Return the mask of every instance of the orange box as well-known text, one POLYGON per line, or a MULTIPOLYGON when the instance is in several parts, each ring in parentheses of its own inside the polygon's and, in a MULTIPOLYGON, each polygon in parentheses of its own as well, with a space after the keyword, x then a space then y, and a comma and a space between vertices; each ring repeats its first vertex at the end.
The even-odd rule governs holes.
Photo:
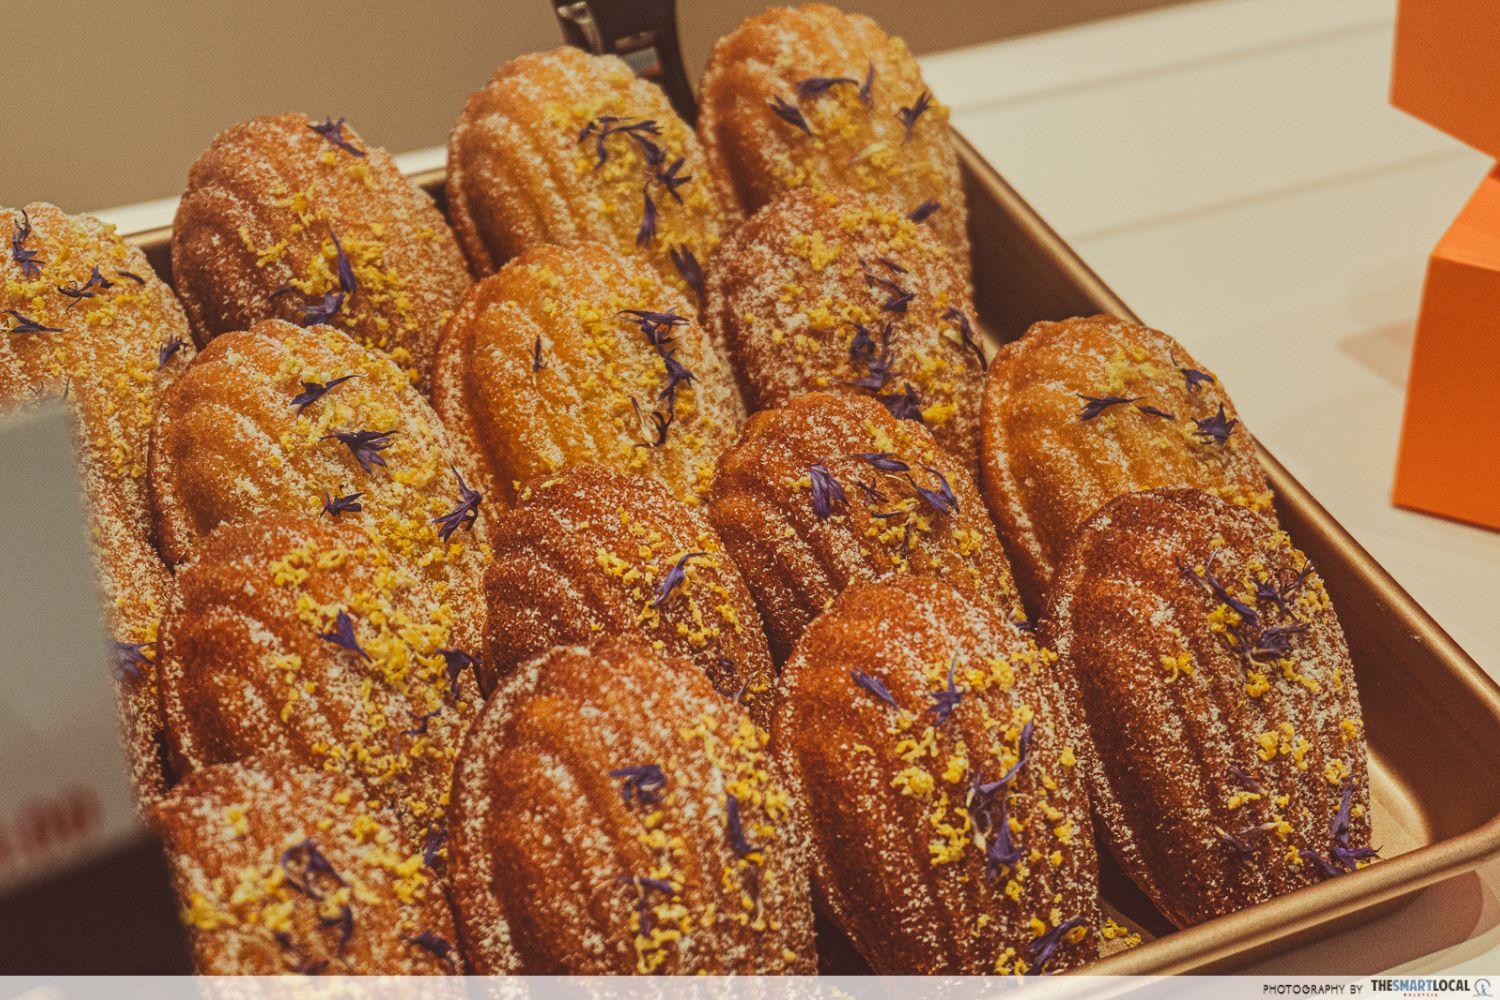
POLYGON ((1499 167, 1482 182, 1431 254, 1413 350, 1393 495, 1395 504, 1500 529, 1500 171, 1499 167))
POLYGON ((1500 4, 1493 0, 1400 0, 1396 22, 1391 97, 1392 104, 1500 161, 1500 4))

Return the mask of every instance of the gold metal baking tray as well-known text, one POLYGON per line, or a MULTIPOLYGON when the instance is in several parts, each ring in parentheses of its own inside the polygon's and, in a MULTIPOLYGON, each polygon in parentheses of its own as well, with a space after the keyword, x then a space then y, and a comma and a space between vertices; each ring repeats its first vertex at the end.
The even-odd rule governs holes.
MULTIPOLYGON (((1285 470, 1263 447, 1260 451, 1285 529, 1320 568, 1346 631, 1362 698, 1371 761, 1373 843, 1382 849, 1382 861, 1365 869, 1185 930, 1174 930, 1106 857, 1102 874, 1107 911, 1144 935, 1145 944, 1100 960, 1089 972, 1128 975, 1221 972, 1358 923, 1396 907, 1418 889, 1477 866, 1500 852, 1500 689, 1285 470)), ((955 136, 968 196, 977 310, 993 342, 1015 339, 1034 321, 1104 312, 1135 320, 1132 312, 961 137, 955 136)), ((171 281, 169 228, 129 234, 164 278, 171 281)), ((412 176, 444 207, 441 170, 412 176)), ((836 959, 837 972, 859 971, 836 959)))

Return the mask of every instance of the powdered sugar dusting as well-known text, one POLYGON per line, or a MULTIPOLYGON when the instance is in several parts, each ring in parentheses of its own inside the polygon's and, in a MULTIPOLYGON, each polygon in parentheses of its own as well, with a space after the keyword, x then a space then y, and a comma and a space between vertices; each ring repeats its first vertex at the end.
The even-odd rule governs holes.
POLYGON ((583 462, 598 462, 624 471, 654 476, 690 505, 699 503, 711 482, 714 460, 734 439, 745 413, 727 361, 703 331, 687 298, 647 266, 597 243, 570 247, 536 246, 477 285, 445 332, 435 378, 434 407, 465 449, 482 458, 495 494, 512 499, 521 484, 583 462), (642 315, 672 317, 656 324, 642 315))
POLYGON ((776 661, 784 660, 804 628, 847 584, 899 575, 932 574, 945 578, 966 595, 1016 620, 1024 617, 1005 556, 972 479, 962 464, 938 447, 925 427, 913 421, 896 419, 879 403, 855 396, 813 393, 794 399, 784 407, 751 415, 737 444, 720 459, 709 516, 754 594, 776 661), (847 502, 832 504, 827 518, 814 505, 809 469, 820 464, 843 489, 847 502), (940 514, 918 489, 939 493, 946 481, 957 504, 954 510, 940 514), (906 471, 881 471, 867 455, 890 456, 906 471))
POLYGON ((453 225, 476 273, 487 274, 535 244, 597 242, 641 258, 681 291, 696 294, 671 259, 672 248, 685 248, 705 263, 733 218, 720 203, 695 135, 675 114, 658 86, 637 77, 619 57, 590 55, 569 46, 548 52, 523 56, 502 67, 484 88, 470 96, 449 140, 447 190, 453 225), (601 140, 589 126, 649 122, 655 131, 640 134, 652 147, 639 145, 623 132, 601 140), (684 161, 671 188, 659 178, 680 157, 684 161), (642 227, 648 210, 654 214, 654 226, 648 235, 642 227), (599 142, 607 157, 599 162, 599 142))
POLYGON ((656 483, 593 466, 582 466, 528 491, 521 507, 502 516, 495 525, 495 561, 485 576, 489 611, 484 668, 490 683, 548 648, 622 634, 635 635, 659 652, 691 662, 725 698, 738 699, 758 723, 768 723, 775 676, 760 619, 743 578, 704 515, 681 505, 656 483))
POLYGON ((360 157, 326 140, 303 114, 291 113, 250 119, 222 132, 193 166, 173 227, 173 270, 198 344, 269 318, 295 320, 328 295, 338 305, 322 320, 343 330, 360 343, 388 354, 414 382, 425 386, 439 335, 470 280, 455 237, 429 197, 408 181, 387 151, 367 144, 346 124, 341 140, 365 153, 360 157))
POLYGON ((306 771, 279 757, 254 757, 242 763, 202 768, 176 787, 149 817, 164 841, 199 975, 343 974, 440 975, 461 971, 456 955, 446 961, 417 939, 452 943, 455 938, 447 903, 433 872, 424 866, 421 852, 385 809, 366 802, 363 788, 346 776, 306 771))
POLYGON ((938 207, 923 222, 935 232, 965 275, 970 268, 964 197, 945 106, 934 102, 904 41, 887 36, 873 20, 817 3, 798 7, 777 7, 750 18, 715 44, 701 83, 699 130, 711 170, 728 202, 751 214, 789 188, 824 190, 844 187, 892 195, 902 212, 917 213, 934 201, 938 207), (832 86, 798 98, 799 83, 816 77, 858 81, 832 86), (777 100, 793 105, 806 124, 806 131, 772 109, 777 100), (906 118, 925 104, 908 129, 906 118))
POLYGON ((807 880, 807 845, 795 804, 764 747, 767 736, 723 700, 690 665, 661 658, 634 640, 613 640, 590 648, 562 647, 524 665, 490 700, 467 741, 456 771, 452 836, 453 894, 460 935, 472 970, 482 974, 734 973, 809 974, 815 970, 807 880), (658 764, 665 782, 648 800, 627 799, 613 769, 658 764), (737 848, 728 800, 736 801, 741 842, 737 848))
POLYGON ((928 232, 906 218, 890 197, 797 190, 770 203, 728 238, 708 268, 704 319, 733 358, 748 400, 757 409, 783 405, 794 396, 810 390, 846 391, 872 395, 898 394, 913 386, 924 421, 942 446, 977 469, 982 367, 977 341, 963 339, 976 320, 963 271, 928 232))
POLYGON ((1040 631, 1062 656, 1062 675, 1093 744, 1084 760, 1103 834, 1129 873, 1173 922, 1185 926, 1321 880, 1325 864, 1348 870, 1365 863, 1358 852, 1369 845, 1369 796, 1363 724, 1348 649, 1322 580, 1300 552, 1261 516, 1194 490, 1160 490, 1121 497, 1085 525, 1054 583, 1040 631), (1352 790, 1346 835, 1336 831, 1344 789, 1352 790))
POLYGON ((1003 346, 994 358, 984 392, 983 480, 986 497, 1028 598, 1038 603, 1060 557, 1079 526, 1109 500, 1124 493, 1162 487, 1204 488, 1231 502, 1274 517, 1271 494, 1260 466, 1253 438, 1242 425, 1224 388, 1170 336, 1139 325, 1103 315, 1034 324, 1023 338, 1003 346), (1199 424, 1214 419, 1220 406, 1233 427, 1222 442, 1203 431, 1199 424))

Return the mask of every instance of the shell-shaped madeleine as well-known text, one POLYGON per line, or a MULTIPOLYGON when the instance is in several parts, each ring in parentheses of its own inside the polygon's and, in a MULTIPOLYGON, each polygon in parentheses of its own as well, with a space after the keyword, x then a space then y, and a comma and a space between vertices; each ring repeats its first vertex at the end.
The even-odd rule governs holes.
POLYGON ((1009 549, 1023 592, 1038 602, 1070 540, 1083 522, 1108 501, 1125 493, 1164 487, 1197 487, 1274 518, 1271 495, 1252 438, 1241 424, 1224 387, 1170 336, 1137 324, 1102 315, 1034 324, 1021 339, 1004 346, 994 358, 984 390, 981 469, 985 497, 1009 549))
POLYGON ((796 191, 770 203, 727 239, 707 271, 704 321, 727 348, 753 410, 779 406, 809 390, 842 390, 881 397, 919 410, 939 443, 977 469, 984 359, 965 277, 938 243, 884 197, 796 191))
POLYGON ((789 188, 848 189, 889 194, 905 212, 923 220, 950 251, 965 276, 970 269, 965 202, 945 107, 932 97, 905 42, 886 35, 873 20, 820 4, 774 8, 747 20, 714 46, 701 82, 698 130, 711 169, 728 202, 749 215, 789 188))
POLYGON ((723 209, 695 134, 675 113, 657 85, 638 78, 619 57, 590 55, 571 46, 523 56, 500 68, 486 86, 469 97, 449 139, 447 185, 450 218, 476 275, 490 273, 534 244, 598 242, 639 257, 686 294, 697 294, 702 268, 735 218, 723 209))
POLYGON ((488 612, 481 676, 488 690, 518 665, 555 646, 586 643, 602 636, 633 635, 670 657, 691 662, 722 696, 738 700, 758 723, 768 725, 775 675, 760 620, 746 583, 703 513, 685 507, 654 481, 593 466, 581 466, 529 490, 520 506, 495 520, 494 559, 484 578, 488 612))
POLYGON ((693 666, 665 658, 635 640, 609 639, 589 647, 560 647, 526 665, 489 700, 467 739, 455 772, 450 844, 452 894, 464 956, 475 974, 811 974, 816 970, 805 838, 796 808, 766 747, 768 735, 718 694, 693 666))
POLYGON ((850 583, 876 581, 894 575, 933 574, 947 579, 967 597, 1018 621, 1024 616, 1007 561, 966 466, 939 447, 921 423, 896 418, 876 401, 855 396, 813 393, 750 416, 737 444, 721 457, 711 496, 710 518, 756 600, 776 663, 783 662, 807 624, 850 583))
POLYGON ((458 644, 473 649, 481 630, 480 586, 487 552, 481 494, 469 485, 467 456, 450 448, 445 431, 430 407, 389 359, 329 327, 302 328, 272 319, 248 331, 218 336, 161 398, 152 433, 150 488, 162 552, 173 565, 190 557, 206 535, 222 523, 239 524, 269 514, 298 512, 359 524, 378 542, 440 589, 455 610, 458 644))
POLYGON ((153 811, 149 819, 163 841, 199 975, 341 974, 441 975, 459 972, 451 914, 437 877, 388 809, 367 803, 365 789, 345 775, 307 771, 281 758, 267 756, 200 769, 176 786, 153 811))
POLYGON ((524 482, 586 461, 656 477, 682 499, 696 504, 711 482, 714 459, 731 443, 745 414, 728 363, 702 330, 688 301, 648 267, 595 243, 569 247, 537 246, 476 285, 445 332, 435 376, 434 406, 455 437, 488 470, 492 492, 510 499, 524 482))
POLYGON ((284 515, 220 528, 178 572, 178 597, 164 619, 160 649, 162 708, 173 763, 181 773, 266 753, 287 757, 305 769, 338 771, 359 778, 373 798, 392 808, 413 838, 437 830, 448 800, 453 760, 480 699, 470 656, 454 644, 454 607, 354 524, 335 524, 302 515, 284 515))
POLYGON ((145 475, 151 417, 158 395, 194 355, 187 324, 172 291, 156 276, 141 251, 124 243, 110 226, 89 215, 69 216, 49 204, 32 204, 21 210, 0 209, 0 224, 8 228, 9 251, 0 255, 0 413, 50 398, 66 398, 78 423, 77 444, 96 561, 106 603, 108 626, 117 646, 119 688, 134 779, 142 796, 149 799, 164 788, 159 749, 160 725, 151 647, 171 590, 170 575, 150 542, 151 522, 145 475))
POLYGON ((1096 957, 1099 926, 1097 868, 1085 781, 1077 766, 1080 748, 1055 671, 1056 655, 989 608, 932 576, 850 586, 803 634, 783 672, 771 746, 799 801, 806 803, 818 901, 879 975, 1036 973, 1076 967, 1096 957))
POLYGON ((1195 490, 1160 490, 1119 497, 1088 520, 1059 568, 1040 627, 1043 641, 1057 650, 1075 713, 1094 744, 1081 758, 1103 836, 1124 868, 1166 916, 1183 927, 1361 867, 1372 859, 1366 753, 1361 712, 1347 645, 1322 580, 1307 558, 1261 516, 1195 490))
POLYGON ((193 166, 173 224, 172 251, 174 276, 198 344, 269 318, 333 325, 366 346, 388 353, 412 380, 425 384, 440 331, 470 282, 467 267, 451 230, 428 196, 409 182, 387 151, 369 145, 341 119, 319 123, 298 112, 250 119, 223 131, 193 166))

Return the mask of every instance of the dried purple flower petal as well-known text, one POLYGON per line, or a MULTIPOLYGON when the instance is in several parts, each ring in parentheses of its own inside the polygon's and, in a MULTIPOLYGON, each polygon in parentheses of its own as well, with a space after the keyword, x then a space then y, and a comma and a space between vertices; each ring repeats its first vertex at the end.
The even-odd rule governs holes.
POLYGON ((423 855, 424 864, 429 868, 434 868, 435 864, 447 838, 446 826, 441 822, 434 822, 429 824, 424 836, 423 855))
POLYGON ((671 337, 673 327, 690 323, 689 319, 676 314, 634 309, 628 309, 616 314, 633 317, 635 323, 647 337, 649 343, 658 347, 664 346, 671 337))
POLYGON ((125 278, 139 285, 145 285, 145 279, 131 272, 122 270, 116 270, 117 278, 125 278))
POLYGON ((744 832, 741 819, 739 799, 733 794, 727 792, 725 805, 726 813, 726 829, 731 847, 737 857, 743 858, 753 853, 755 849, 749 842, 744 832))
POLYGON ((298 415, 311 405, 319 400, 328 392, 347 381, 361 377, 358 373, 332 379, 325 383, 321 383, 313 381, 302 381, 303 392, 296 396, 290 401, 290 405, 296 406, 298 415))
POLYGON ((350 261, 343 248, 338 236, 330 224, 327 229, 336 251, 336 270, 340 291, 352 297, 358 290, 358 284, 350 261))
POLYGON ((441 706, 428 712, 414 716, 414 726, 400 732, 397 736, 415 736, 427 734, 431 719, 439 715, 442 710, 441 706))
POLYGON ((670 881, 658 878, 635 876, 617 876, 616 881, 633 885, 640 891, 649 890, 660 892, 669 895, 675 895, 678 891, 677 887, 670 881))
POLYGON ((1069 931, 1085 923, 1082 917, 1074 917, 1061 923, 1043 935, 1033 940, 1027 947, 1026 958, 1029 970, 1041 970, 1055 954, 1062 944, 1063 938, 1069 931))
POLYGON ((1216 381, 1214 377, 1204 372, 1195 369, 1187 368, 1179 368, 1179 372, 1184 376, 1186 387, 1189 392, 1193 391, 1200 383, 1213 383, 1216 381))
POLYGON ((1017 761, 999 778, 992 782, 977 784, 974 791, 983 797, 989 797, 1012 782, 1026 766, 1029 760, 1029 745, 1034 732, 1034 719, 1030 719, 1023 727, 1018 737, 1017 748, 1017 761))
POLYGON ((324 876, 330 878, 340 886, 347 885, 345 881, 319 849, 312 838, 308 838, 286 849, 280 856, 279 864, 285 875, 284 882, 296 891, 316 900, 322 898, 314 886, 314 876, 324 876), (293 866, 301 865, 301 872, 293 872, 293 866))
POLYGON ((34 232, 26 211, 21 209, 21 222, 13 221, 14 231, 11 238, 11 257, 22 269, 23 278, 29 281, 40 275, 44 261, 38 258, 39 250, 24 247, 25 242, 34 232))
POLYGON ((878 490, 861 480, 856 480, 855 485, 860 491, 868 503, 873 504, 881 504, 886 503, 888 498, 878 490))
POLYGON ((336 439, 345 444, 366 473, 370 473, 372 465, 386 466, 386 462, 380 453, 391 446, 391 439, 398 432, 394 430, 383 432, 362 430, 360 431, 337 431, 323 436, 320 440, 336 439))
POLYGON ((987 360, 982 347, 974 333, 970 320, 963 311, 955 307, 951 307, 942 315, 942 319, 955 323, 959 331, 964 345, 975 353, 980 363, 982 371, 987 371, 987 360))
POLYGON ((768 105, 774 113, 783 120, 800 129, 809 136, 814 135, 809 124, 799 108, 787 102, 778 95, 768 105))
POLYGON ((1253 848, 1244 840, 1237 836, 1226 831, 1217 825, 1214 829, 1220 840, 1221 844, 1232 852, 1247 858, 1253 858, 1254 854, 1253 848))
POLYGON ((812 77, 797 82, 796 87, 798 100, 822 94, 836 86, 846 84, 859 87, 860 81, 847 77, 812 77))
POLYGON ((638 802, 642 804, 654 804, 660 802, 667 779, 660 765, 656 762, 613 769, 607 773, 610 778, 623 779, 621 789, 622 799, 627 807, 638 802))
POLYGON ((325 501, 320 515, 325 514, 336 520, 341 513, 361 513, 363 509, 360 499, 364 496, 364 492, 357 492, 332 498, 325 489, 324 493, 325 501))
POLYGON ((897 473, 909 471, 910 466, 905 462, 895 457, 891 452, 872 452, 870 453, 855 453, 856 457, 863 459, 879 471, 897 473))
POLYGON ((454 532, 461 528, 471 531, 478 518, 478 508, 482 501, 482 495, 468 486, 454 466, 450 464, 450 468, 457 482, 459 491, 459 501, 456 507, 448 513, 435 518, 433 522, 441 525, 438 532, 440 538, 444 543, 448 542, 454 532))
POLYGON ((946 685, 943 689, 927 692, 935 703, 926 710, 935 715, 934 727, 940 727, 948 718, 961 701, 964 694, 955 687, 955 673, 957 658, 956 653, 950 662, 946 685))
POLYGON ((319 298, 300 305, 301 315, 298 321, 301 326, 327 325, 341 311, 345 294, 341 291, 329 291, 319 298))
POLYGON ((531 369, 534 374, 546 367, 542 359, 542 342, 541 337, 539 334, 535 339, 532 352, 532 365, 531 369))
POLYGON ((648 440, 636 443, 636 447, 657 448, 663 446, 667 441, 669 429, 675 418, 675 410, 670 409, 666 415, 654 409, 645 415, 636 399, 633 395, 630 399, 637 422, 643 427, 647 427, 647 417, 649 417, 650 435, 648 440))
POLYGON ((655 166, 663 158, 660 148, 646 136, 660 136, 660 130, 655 120, 644 120, 632 122, 627 119, 614 116, 602 116, 589 122, 579 134, 577 141, 581 144, 592 135, 595 139, 597 159, 594 169, 599 169, 608 159, 607 139, 616 134, 623 134, 632 139, 650 165, 655 166))
POLYGON ((185 342, 179 337, 174 336, 159 348, 157 371, 163 370, 173 356, 186 346, 185 342))
POLYGON ((893 708, 900 708, 888 688, 881 680, 859 669, 852 669, 850 673, 851 677, 856 684, 893 708))
POLYGON ((902 106, 897 113, 902 122, 904 129, 903 144, 910 141, 913 130, 918 120, 932 105, 931 94, 924 89, 910 107, 902 106))
POLYGON ((318 638, 355 653, 368 662, 372 659, 358 642, 354 620, 346 610, 342 609, 337 613, 334 632, 316 634, 318 638))
POLYGON ((337 121, 333 121, 330 114, 322 124, 309 122, 308 128, 320 134, 326 141, 358 158, 366 157, 366 152, 356 147, 344 137, 343 131, 346 118, 340 117, 337 121))
POLYGON ((422 948, 445 962, 453 964, 454 960, 453 956, 454 946, 443 937, 435 933, 428 931, 415 936, 404 938, 407 942, 422 948))
POLYGON ((907 312, 908 306, 916 294, 904 288, 892 280, 876 274, 866 272, 865 279, 867 284, 881 287, 889 293, 889 297, 880 306, 882 311, 901 313, 907 312))
POLYGON ((1282 625, 1270 627, 1263 630, 1256 639, 1255 647, 1248 651, 1247 657, 1253 661, 1265 659, 1277 660, 1290 653, 1293 636, 1307 631, 1310 626, 1304 622, 1290 625, 1282 625))
POLYGON ((1219 600, 1240 615, 1244 624, 1254 627, 1259 623, 1259 615, 1255 610, 1229 592, 1213 574, 1212 565, 1222 550, 1216 549, 1210 555, 1201 576, 1184 562, 1179 562, 1179 569, 1185 579, 1205 588, 1219 600))
POLYGON ((1195 435, 1207 441, 1223 446, 1227 442, 1232 431, 1239 421, 1235 419, 1227 419, 1224 407, 1220 404, 1216 415, 1202 420, 1193 420, 1197 428, 1195 435))
POLYGON ((50 327, 28 317, 13 309, 8 309, 5 313, 11 317, 14 323, 8 332, 12 334, 27 334, 65 332, 62 328, 50 327))
POLYGON ((675 589, 685 581, 687 564, 693 559, 709 556, 707 552, 698 551, 686 553, 678 559, 659 587, 657 593, 650 606, 654 608, 659 607, 666 602, 675 589))
POLYGON ((873 87, 875 79, 875 68, 871 60, 867 65, 867 71, 858 93, 859 100, 868 108, 872 105, 873 97, 873 87))
POLYGON ((883 387, 889 376, 890 364, 890 341, 893 325, 888 321, 883 328, 881 342, 878 348, 868 329, 863 324, 855 323, 855 334, 850 343, 849 349, 851 366, 858 368, 863 367, 870 373, 861 379, 846 383, 855 387, 877 390, 883 387))
POLYGON ((644 205, 643 218, 636 239, 636 246, 645 248, 655 240, 657 228, 657 208, 654 201, 651 197, 648 188, 642 188, 644 205))
POLYGON ((1312 862, 1325 877, 1334 878, 1348 873, 1344 870, 1316 852, 1304 848, 1299 850, 1299 854, 1304 861, 1312 862))
POLYGON ((904 420, 912 420, 925 425, 920 403, 915 388, 908 383, 904 383, 904 391, 900 393, 878 395, 873 397, 884 406, 894 418, 904 420))
POLYGON ((339 938, 336 948, 337 957, 343 957, 348 943, 354 933, 355 928, 352 908, 346 904, 341 906, 339 914, 335 916, 320 916, 319 921, 321 927, 339 927, 339 938))
POLYGON ((1137 405, 1136 409, 1141 413, 1170 420, 1176 420, 1176 415, 1151 405, 1137 405))
POLYGON ((665 170, 657 170, 654 177, 667 191, 678 204, 683 204, 683 200, 677 189, 694 179, 692 175, 678 176, 678 172, 682 169, 685 163, 685 158, 679 157, 665 170))
POLYGON ((996 878, 1002 868, 1013 868, 1025 852, 1016 841, 1009 824, 1008 803, 1003 798, 999 805, 998 821, 993 822, 991 833, 994 838, 989 841, 986 853, 986 881, 991 882, 996 878))
POLYGON ((703 274, 701 266, 689 247, 685 244, 679 244, 671 246, 669 250, 672 263, 683 280, 701 297, 703 285, 703 274))
POLYGON ((477 659, 461 649, 453 648, 438 649, 436 654, 444 658, 450 696, 455 699, 459 698, 460 690, 459 680, 465 670, 477 670, 477 659))
POLYGON ((141 666, 151 661, 145 654, 145 649, 155 643, 130 643, 114 640, 112 648, 112 663, 116 680, 121 681, 127 679, 138 680, 142 677, 141 666))
POLYGON ((929 198, 920 203, 917 207, 907 213, 906 217, 911 221, 919 224, 923 222, 935 213, 941 209, 941 203, 936 199, 929 198))
POLYGON ((74 300, 73 304, 69 306, 70 309, 84 299, 89 299, 97 297, 97 293, 93 289, 107 290, 112 287, 113 283, 103 277, 97 266, 92 268, 90 277, 80 286, 76 281, 64 286, 57 286, 56 290, 64 296, 74 300))
POLYGON ((1130 397, 1116 396, 1094 397, 1081 394, 1076 394, 1087 403, 1080 413, 1080 421, 1092 421, 1111 406, 1134 403, 1143 397, 1130 397))
POLYGON ((819 520, 825 520, 832 514, 832 504, 836 502, 842 504, 847 508, 848 502, 847 497, 842 487, 831 474, 827 467, 821 464, 814 464, 809 467, 809 475, 814 513, 819 520))
POLYGON ((1226 769, 1229 774, 1242 789, 1257 794, 1263 794, 1263 786, 1237 765, 1229 764, 1226 769))
POLYGON ((936 513, 945 515, 958 511, 958 502, 945 476, 939 470, 923 465, 922 469, 939 479, 939 489, 935 490, 924 488, 908 472, 907 479, 920 498, 936 513))

